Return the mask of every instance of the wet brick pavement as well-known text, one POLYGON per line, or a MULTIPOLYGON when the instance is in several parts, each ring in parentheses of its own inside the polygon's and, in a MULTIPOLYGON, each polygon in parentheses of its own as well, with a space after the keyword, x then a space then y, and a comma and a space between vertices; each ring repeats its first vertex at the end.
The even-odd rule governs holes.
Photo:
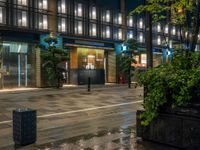
MULTIPOLYGON (((143 97, 143 88, 136 88, 128 89, 127 86, 115 86, 117 87, 93 88, 89 94, 85 88, 64 89, 45 89, 33 91, 8 93, 1 93, 0 98, 0 150, 12 150, 16 149, 12 138, 12 110, 19 108, 31 108, 37 110, 38 117, 37 126, 38 126, 37 133, 37 141, 35 144, 25 147, 19 148, 19 150, 66 150, 71 149, 75 150, 88 149, 106 149, 137 149, 146 150, 143 146, 146 144, 136 144, 135 139, 135 131, 133 126, 136 124, 136 110, 143 108, 141 104, 143 97)), ((155 150, 164 150, 165 147, 160 147, 156 144, 155 150)), ((148 145, 149 148, 152 144, 148 145)))
POLYGON ((170 147, 166 145, 163 145, 146 141, 137 141, 135 130, 135 126, 130 126, 132 127, 122 128, 115 128, 111 130, 104 130, 94 133, 82 135, 74 137, 68 139, 64 139, 56 142, 48 143, 40 145, 33 145, 22 148, 20 149, 23 150, 74 150, 178 150, 178 149, 170 147))

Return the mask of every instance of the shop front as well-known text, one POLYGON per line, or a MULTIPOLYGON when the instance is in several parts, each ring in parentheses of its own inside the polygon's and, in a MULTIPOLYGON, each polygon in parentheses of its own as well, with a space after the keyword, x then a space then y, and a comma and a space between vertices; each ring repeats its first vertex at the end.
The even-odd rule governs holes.
POLYGON ((104 49, 87 48, 81 47, 75 47, 71 49, 70 58, 70 83, 80 85, 87 84, 89 76, 91 79, 91 83, 94 84, 104 84, 105 82, 105 74, 106 66, 104 58, 104 49))
POLYGON ((1 80, 0 87, 3 88, 7 88, 26 87, 35 87, 36 85, 36 78, 35 80, 36 75, 35 71, 36 53, 34 49, 35 49, 35 45, 27 43, 4 41, 0 43, 0 82, 1 80))

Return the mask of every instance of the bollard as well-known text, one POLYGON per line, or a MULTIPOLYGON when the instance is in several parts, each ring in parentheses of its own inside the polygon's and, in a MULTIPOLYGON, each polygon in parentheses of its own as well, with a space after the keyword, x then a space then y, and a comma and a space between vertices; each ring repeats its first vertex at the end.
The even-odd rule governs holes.
POLYGON ((16 146, 24 146, 30 144, 35 143, 36 139, 37 125, 36 126, 37 122, 36 115, 36 110, 34 110, 26 108, 27 109, 18 109, 13 111, 13 139, 15 143, 16 146))
POLYGON ((91 79, 92 78, 88 77, 88 92, 92 91, 91 90, 91 79))

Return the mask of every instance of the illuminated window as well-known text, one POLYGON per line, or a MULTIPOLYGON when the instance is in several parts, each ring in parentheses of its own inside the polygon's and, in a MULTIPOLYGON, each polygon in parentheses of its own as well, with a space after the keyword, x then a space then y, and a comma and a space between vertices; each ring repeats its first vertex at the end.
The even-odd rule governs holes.
POLYGON ((93 23, 91 23, 90 26, 90 36, 94 36, 93 37, 97 36, 97 25, 93 23))
POLYGON ((139 28, 143 28, 143 19, 141 17, 139 20, 139 28))
POLYGON ((118 15, 118 24, 122 24, 122 14, 120 12, 118 15))
POLYGON ((58 29, 60 32, 66 32, 66 19, 64 18, 59 18, 58 29))
POLYGON ((118 32, 118 39, 121 40, 122 40, 122 29, 119 29, 118 32))
POLYGON ((66 13, 66 1, 64 0, 60 0, 58 3, 58 12, 61 13, 66 13))
POLYGON ((157 26, 157 32, 161 32, 161 25, 160 22, 157 26))
POLYGON ((79 35, 83 34, 83 27, 82 27, 83 25, 82 21, 76 21, 75 24, 75 34, 79 34, 79 35))
POLYGON ((110 26, 103 26, 103 28, 102 32, 103 30, 102 34, 103 38, 110 38, 111 36, 110 26))
POLYGON ((129 27, 133 27, 133 16, 129 16, 127 20, 127 24, 129 27))
POLYGON ((19 5, 27 5, 27 0, 19 0, 17 1, 19 5))
POLYGON ((130 39, 134 38, 133 37, 133 31, 129 31, 127 34, 127 38, 130 39))
POLYGON ((169 30, 169 28, 167 24, 165 27, 165 33, 168 34, 169 30))
POLYGON ((145 54, 141 54, 141 62, 142 66, 145 66, 147 62, 147 55, 145 54))
POLYGON ((175 35, 176 35, 176 30, 175 25, 172 30, 172 34, 175 35))
POLYGON ((19 11, 18 14, 17 18, 18 16, 18 20, 17 25, 20 26, 26 27, 27 25, 27 12, 25 11, 19 11))
POLYGON ((122 24, 122 14, 121 13, 117 13, 116 15, 115 13, 114 22, 116 24, 122 24))
POLYGON ((108 26, 106 26, 106 38, 110 38, 110 27, 108 26))
POLYGON ((110 22, 110 10, 106 10, 106 22, 110 22))
POLYGON ((39 9, 43 9, 47 10, 48 8, 48 4, 47 0, 39 0, 38 3, 39 9))
POLYGON ((161 45, 161 37, 159 35, 157 38, 157 44, 160 45, 161 45))
POLYGON ((144 42, 143 34, 144 33, 140 32, 138 37, 138 41, 141 43, 144 42))
POLYGON ((91 6, 90 15, 90 19, 96 19, 97 18, 96 11, 96 7, 94 5, 92 8, 91 6))
POLYGON ((170 40, 169 43, 169 47, 172 48, 173 48, 172 40, 170 40))
POLYGON ((111 18, 110 14, 111 16, 110 10, 105 10, 104 12, 103 10, 102 19, 104 22, 110 22, 110 16, 111 18))
POLYGON ((3 9, 4 8, 0 7, 0 23, 3 23, 3 9))
POLYGON ((75 6, 75 16, 82 17, 83 14, 81 13, 83 13, 82 8, 83 10, 82 5, 81 3, 76 3, 75 6))
POLYGON ((185 35, 186 38, 188 36, 188 32, 186 30, 185 35))
POLYGON ((40 15, 39 18, 39 29, 44 29, 44 30, 48 29, 48 22, 47 15, 40 15))

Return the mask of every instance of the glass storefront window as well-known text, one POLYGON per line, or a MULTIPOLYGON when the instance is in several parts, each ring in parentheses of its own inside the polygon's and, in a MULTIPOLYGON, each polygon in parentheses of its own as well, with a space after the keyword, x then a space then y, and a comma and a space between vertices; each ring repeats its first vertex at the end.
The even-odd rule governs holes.
POLYGON ((83 69, 104 69, 104 50, 97 49, 81 48, 76 49, 78 50, 78 68, 83 69))
POLYGON ((34 87, 35 85, 35 54, 34 47, 36 46, 29 44, 25 43, 9 42, 3 42, 2 47, 2 54, 0 60, 1 58, 2 66, 2 70, 4 71, 3 80, 1 87, 9 88, 16 87, 34 87))

